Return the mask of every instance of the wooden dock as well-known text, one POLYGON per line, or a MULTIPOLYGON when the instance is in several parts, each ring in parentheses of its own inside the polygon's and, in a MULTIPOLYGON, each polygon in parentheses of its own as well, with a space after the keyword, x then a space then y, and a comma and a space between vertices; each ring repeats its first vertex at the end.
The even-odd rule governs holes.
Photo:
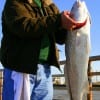
MULTIPOLYGON (((54 91, 54 99, 52 100, 70 100, 69 97, 68 91, 67 90, 63 88, 64 89, 59 88, 61 89, 57 88, 59 89, 55 88, 54 91)), ((96 100, 100 100, 100 89, 99 91, 95 90, 94 89, 92 93, 94 94, 92 96, 94 97, 91 99, 96 100)))

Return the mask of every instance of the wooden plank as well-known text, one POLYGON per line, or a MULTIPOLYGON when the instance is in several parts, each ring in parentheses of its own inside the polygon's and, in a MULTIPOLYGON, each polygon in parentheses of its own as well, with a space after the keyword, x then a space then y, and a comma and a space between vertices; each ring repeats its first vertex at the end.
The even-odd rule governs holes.
POLYGON ((100 75, 100 72, 89 72, 88 76, 95 76, 100 75))
POLYGON ((96 61, 100 60, 100 55, 96 56, 91 56, 89 59, 89 61, 96 61))

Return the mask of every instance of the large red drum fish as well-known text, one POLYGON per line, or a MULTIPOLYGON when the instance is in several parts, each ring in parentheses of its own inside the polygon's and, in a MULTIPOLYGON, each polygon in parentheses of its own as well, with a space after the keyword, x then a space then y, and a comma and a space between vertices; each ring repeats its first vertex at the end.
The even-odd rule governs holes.
POLYGON ((71 14, 74 19, 80 23, 84 22, 85 21, 86 21, 85 25, 80 28, 79 28, 72 30, 68 31, 68 33, 66 39, 65 47, 66 61, 65 70, 64 68, 65 72, 65 75, 66 83, 68 86, 69 90, 70 100, 87 100, 86 98, 82 98, 86 96, 84 95, 87 95, 88 89, 88 76, 87 74, 88 64, 90 49, 90 16, 88 10, 84 1, 77 0, 73 5, 71 10, 71 14))

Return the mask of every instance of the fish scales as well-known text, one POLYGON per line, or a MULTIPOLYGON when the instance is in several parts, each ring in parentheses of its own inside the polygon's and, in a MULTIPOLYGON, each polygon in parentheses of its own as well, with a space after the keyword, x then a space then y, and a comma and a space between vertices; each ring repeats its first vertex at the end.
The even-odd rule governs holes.
POLYGON ((65 49, 66 61, 65 67, 64 67, 66 83, 67 84, 69 89, 67 90, 69 90, 70 100, 87 100, 86 95, 87 97, 88 87, 88 77, 87 72, 88 68, 88 64, 90 49, 90 43, 91 45, 90 40, 90 16, 86 5, 84 1, 77 0, 73 5, 71 11, 72 18, 73 18, 80 23, 80 22, 84 22, 86 19, 86 24, 82 27, 78 29, 68 31, 68 33, 66 37, 65 49))

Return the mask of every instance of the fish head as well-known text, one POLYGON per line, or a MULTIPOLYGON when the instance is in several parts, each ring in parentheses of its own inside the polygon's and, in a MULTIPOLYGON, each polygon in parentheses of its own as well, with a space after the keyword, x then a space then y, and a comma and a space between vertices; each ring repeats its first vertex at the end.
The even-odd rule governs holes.
POLYGON ((86 5, 84 1, 77 0, 73 5, 71 11, 71 17, 75 20, 81 22, 85 20, 86 20, 88 13, 88 11, 86 5))

